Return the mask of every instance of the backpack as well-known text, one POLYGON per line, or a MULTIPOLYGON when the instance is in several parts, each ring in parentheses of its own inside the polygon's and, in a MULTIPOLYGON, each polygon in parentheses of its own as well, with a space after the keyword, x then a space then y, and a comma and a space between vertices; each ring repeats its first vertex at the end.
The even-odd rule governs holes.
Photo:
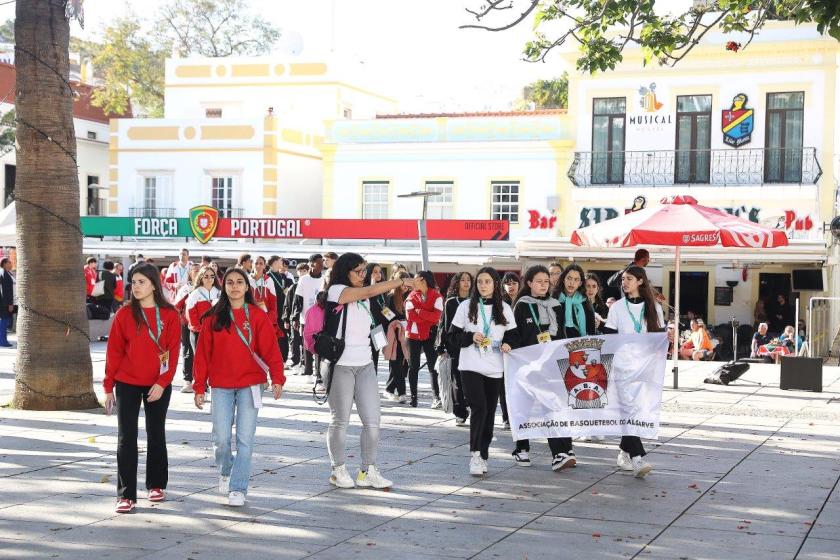
POLYGON ((325 309, 316 303, 308 309, 305 315, 305 320, 303 334, 303 340, 304 348, 311 353, 317 354, 315 347, 315 335, 323 331, 325 319, 325 309))
POLYGON ((703 383, 728 385, 731 382, 736 380, 749 370, 750 364, 746 362, 738 361, 732 361, 724 364, 717 368, 711 377, 705 379, 703 383))

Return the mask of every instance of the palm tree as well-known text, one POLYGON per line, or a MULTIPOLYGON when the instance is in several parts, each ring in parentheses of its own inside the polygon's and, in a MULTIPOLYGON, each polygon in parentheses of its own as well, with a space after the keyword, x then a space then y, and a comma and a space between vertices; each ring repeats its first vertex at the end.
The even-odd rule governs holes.
POLYGON ((93 388, 82 267, 82 236, 79 226, 79 193, 72 105, 73 95, 69 83, 69 22, 65 16, 65 2, 53 0, 18 0, 16 6, 15 32, 17 80, 16 86, 17 150, 16 202, 18 251, 19 337, 13 405, 18 408, 44 410, 88 409, 99 406, 93 388))

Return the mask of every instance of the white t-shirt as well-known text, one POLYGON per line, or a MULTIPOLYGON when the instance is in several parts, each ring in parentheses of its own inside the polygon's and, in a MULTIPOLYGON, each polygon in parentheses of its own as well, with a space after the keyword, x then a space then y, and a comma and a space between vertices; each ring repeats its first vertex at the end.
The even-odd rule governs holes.
MULTIPOLYGON (((364 300, 345 304, 347 312, 339 323, 336 337, 341 338, 343 319, 347 319, 345 347, 337 365, 358 367, 372 363, 370 340, 371 318, 364 306, 367 305, 370 309, 368 300, 364 300)), ((333 285, 328 291, 328 301, 338 303, 342 292, 348 285, 333 285)))
MULTIPOLYGON (((503 357, 500 348, 505 332, 516 328, 515 319, 512 310, 508 304, 503 302, 503 313, 508 325, 497 325, 492 318, 492 305, 484 305, 485 315, 490 324, 489 336, 492 340, 492 351, 488 353, 482 353, 474 343, 460 351, 459 364, 459 369, 463 371, 473 371, 491 378, 502 378, 504 369, 503 357)), ((484 335, 484 323, 480 307, 477 311, 476 322, 474 323, 469 320, 469 311, 470 299, 460 303, 452 320, 451 324, 469 333, 480 332, 484 335)))
POLYGON ((305 325, 305 315, 308 310, 316 301, 317 295, 322 289, 322 277, 315 278, 307 274, 300 277, 296 291, 296 295, 303 299, 303 304, 300 315, 300 323, 305 325))
MULTIPOLYGON (((647 324, 643 311, 644 303, 630 303, 625 297, 615 301, 609 309, 608 316, 605 323, 605 327, 614 329, 620 334, 631 334, 636 332, 633 319, 628 312, 628 306, 630 312, 641 324, 642 328, 641 332, 647 332, 647 324)), ((660 327, 664 326, 663 310, 660 304, 656 303, 655 305, 660 327)))

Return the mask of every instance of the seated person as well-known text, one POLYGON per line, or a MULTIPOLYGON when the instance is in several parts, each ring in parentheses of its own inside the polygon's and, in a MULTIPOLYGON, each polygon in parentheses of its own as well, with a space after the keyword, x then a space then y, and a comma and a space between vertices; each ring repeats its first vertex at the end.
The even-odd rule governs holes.
POLYGON ((785 326, 784 332, 780 338, 780 342, 786 347, 791 354, 796 354, 802 345, 802 338, 795 335, 793 326, 785 326))
POLYGON ((697 318, 690 320, 690 332, 688 340, 682 346, 680 350, 680 356, 684 359, 690 359, 696 361, 700 361, 708 358, 712 353, 714 349, 710 336, 706 330, 702 319, 697 318))
POLYGON ((751 346, 751 358, 758 358, 758 348, 770 342, 772 338, 768 333, 768 324, 761 322, 758 327, 758 331, 753 336, 751 346))

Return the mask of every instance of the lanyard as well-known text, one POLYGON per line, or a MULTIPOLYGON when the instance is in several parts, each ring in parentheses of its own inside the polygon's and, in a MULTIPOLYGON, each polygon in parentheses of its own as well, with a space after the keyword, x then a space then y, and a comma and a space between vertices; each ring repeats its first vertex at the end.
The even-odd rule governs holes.
POLYGON ((639 315, 639 319, 637 319, 632 313, 629 306, 629 300, 625 297, 625 302, 628 313, 633 323, 634 327, 636 333, 642 333, 642 324, 641 322, 643 315, 644 317, 645 305, 643 301, 641 311, 639 315))
POLYGON ((246 320, 244 326, 248 333, 247 341, 242 331, 236 323, 234 318, 233 309, 229 310, 230 317, 239 337, 247 347, 251 350, 251 346, 252 332, 250 328, 250 317, 249 313, 248 304, 243 305, 246 320))
POLYGON ((386 302, 384 297, 381 293, 378 297, 377 295, 378 300, 380 303, 381 307, 386 307, 386 302))
POLYGON ((529 303, 528 305, 535 324, 537 328, 540 333, 544 332, 541 327, 541 325, 537 316, 537 315, 534 310, 534 304, 529 303))
POLYGON ((479 301, 480 305, 480 309, 483 323, 483 333, 485 337, 489 336, 490 330, 490 324, 487 320, 485 309, 484 299, 480 297, 479 301))
POLYGON ((159 308, 156 303, 155 307, 155 311, 157 331, 158 332, 157 336, 154 335, 144 312, 142 314, 143 319, 146 324, 148 331, 150 337, 159 350, 163 353, 163 350, 159 342, 160 337, 162 333, 163 327, 160 316, 159 308))
MULTIPOLYGON (((206 290, 206 295, 203 296, 204 298, 207 302, 212 302, 210 290, 206 290)), ((202 294, 201 289, 199 289, 199 293, 202 294)))
POLYGON ((177 266, 177 270, 176 272, 178 279, 179 282, 183 282, 189 270, 189 266, 188 264, 183 266, 183 268, 180 264, 177 266))
POLYGON ((370 311, 367 304, 363 303, 361 300, 357 300, 357 306, 364 308, 365 310, 368 314, 370 318, 371 322, 371 328, 376 327, 376 323, 371 312, 370 311))

